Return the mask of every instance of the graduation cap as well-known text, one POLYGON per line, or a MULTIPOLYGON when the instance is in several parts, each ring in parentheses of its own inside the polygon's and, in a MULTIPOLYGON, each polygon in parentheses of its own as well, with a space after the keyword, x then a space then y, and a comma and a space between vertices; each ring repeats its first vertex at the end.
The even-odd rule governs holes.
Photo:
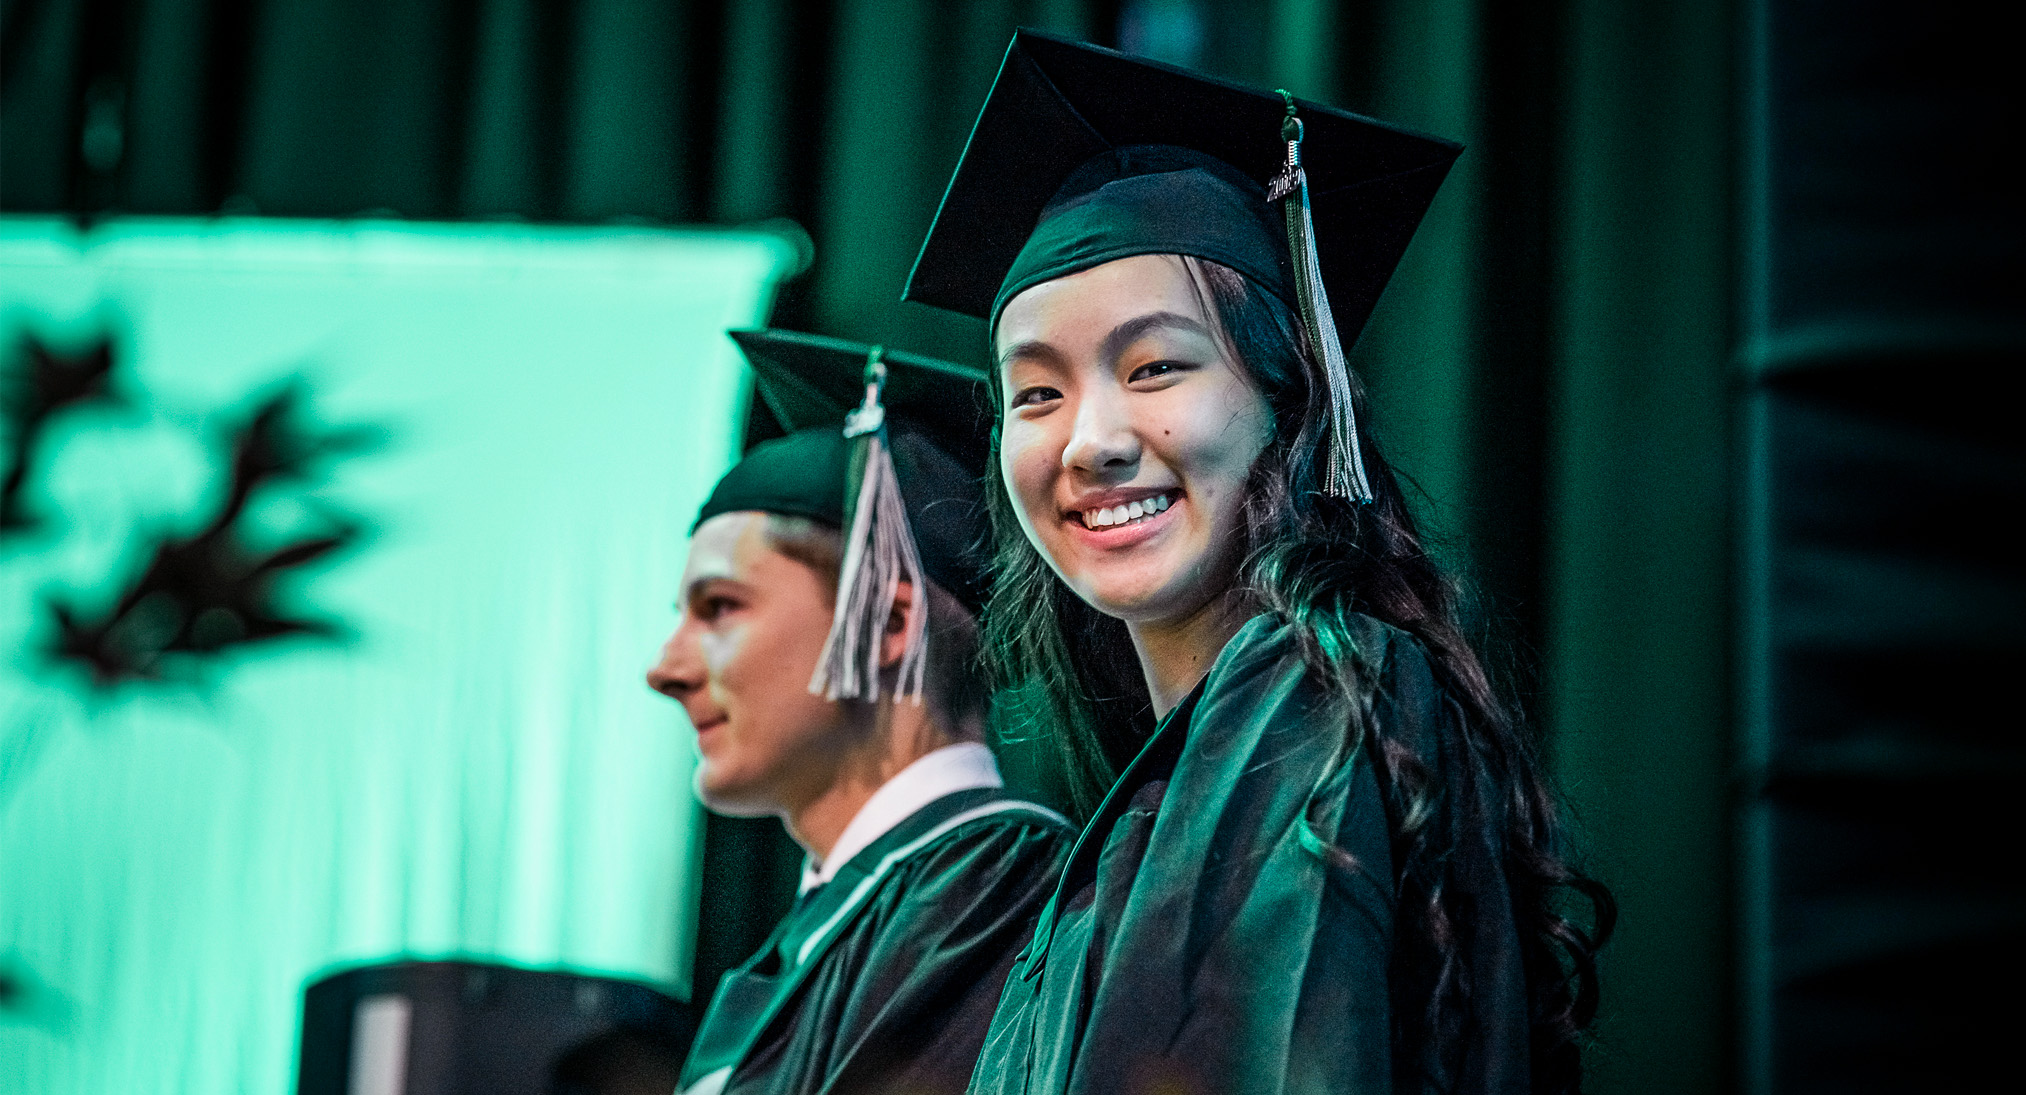
POLYGON ((1026 288, 1120 258, 1145 254, 1184 254, 1229 266, 1280 298, 1300 315, 1329 382, 1333 425, 1329 488, 1339 496, 1370 501, 1353 419, 1342 335, 1361 330, 1461 146, 1279 92, 1264 92, 1099 47, 1022 29, 1013 38, 902 297, 996 322, 1008 299, 1026 288))
MULTIPOLYGON (((803 517, 838 528, 846 535, 834 622, 809 690, 831 697, 877 700, 880 641, 901 580, 921 591, 924 575, 976 612, 984 601, 984 514, 981 479, 988 453, 987 426, 982 417, 984 373, 955 364, 869 345, 783 330, 730 331, 755 371, 758 395, 787 436, 760 443, 721 479, 697 518, 697 526, 722 513, 752 510, 803 517)), ((926 611, 912 612, 899 677, 898 693, 920 701, 925 671, 926 611)))

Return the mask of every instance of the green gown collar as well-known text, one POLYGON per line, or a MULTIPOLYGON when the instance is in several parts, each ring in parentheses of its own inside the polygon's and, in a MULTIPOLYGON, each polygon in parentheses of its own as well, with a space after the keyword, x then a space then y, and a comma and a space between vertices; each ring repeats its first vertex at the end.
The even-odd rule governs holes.
POLYGON ((1006 812, 1021 812, 1066 826, 1061 816, 1042 806, 1010 796, 1001 788, 976 788, 945 795, 922 808, 853 856, 828 883, 807 893, 752 960, 722 977, 704 1018, 682 1077, 681 1095, 711 1095, 723 1089, 734 1069, 748 1057, 767 1028, 786 1011, 825 953, 896 867, 959 827, 977 819, 1006 812))
POLYGON ((1254 616, 1227 642, 1209 669, 1184 700, 1159 721, 1154 732, 1116 780, 1075 841, 1053 894, 1038 917, 1035 934, 1014 972, 1023 979, 1032 979, 1043 971, 1064 896, 1073 893, 1093 867, 1105 836, 1113 823, 1140 784, 1155 767, 1174 765, 1188 736, 1188 728, 1209 681, 1246 645, 1248 636, 1263 619, 1270 627, 1278 621, 1268 613, 1254 616))

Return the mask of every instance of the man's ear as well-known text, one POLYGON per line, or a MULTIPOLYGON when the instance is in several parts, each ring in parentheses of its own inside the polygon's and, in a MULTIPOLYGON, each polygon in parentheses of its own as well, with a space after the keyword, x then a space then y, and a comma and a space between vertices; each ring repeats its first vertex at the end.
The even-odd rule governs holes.
POLYGON ((927 610, 923 599, 917 597, 917 586, 903 579, 897 586, 892 608, 887 618, 881 640, 880 667, 884 669, 894 667, 901 661, 906 645, 909 618, 912 612, 927 610))

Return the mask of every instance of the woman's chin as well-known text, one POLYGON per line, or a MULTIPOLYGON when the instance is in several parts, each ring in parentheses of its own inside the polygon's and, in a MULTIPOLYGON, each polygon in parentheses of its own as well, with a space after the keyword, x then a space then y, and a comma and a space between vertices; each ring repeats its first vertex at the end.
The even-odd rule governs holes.
POLYGON ((1197 616, 1216 595, 1214 591, 1230 589, 1237 576, 1237 562, 1206 552, 1191 552, 1186 559, 1158 558, 1137 561, 1137 565, 1091 567, 1072 580, 1064 575, 1065 581, 1080 599, 1100 613, 1136 626, 1151 627, 1181 623, 1197 616))
POLYGON ((1165 584, 1130 579, 1119 581, 1097 581, 1077 589, 1079 597, 1097 611, 1130 624, 1149 624, 1186 615, 1186 591, 1178 591, 1165 584))

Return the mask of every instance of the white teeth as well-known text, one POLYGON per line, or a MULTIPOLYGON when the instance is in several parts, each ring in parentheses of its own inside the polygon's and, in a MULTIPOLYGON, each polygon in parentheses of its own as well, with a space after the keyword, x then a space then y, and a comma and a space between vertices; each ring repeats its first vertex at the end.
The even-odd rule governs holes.
POLYGON ((1085 526, 1093 529, 1104 528, 1137 521, 1165 511, 1171 506, 1171 498, 1164 494, 1119 506, 1086 511, 1084 520, 1085 526))

